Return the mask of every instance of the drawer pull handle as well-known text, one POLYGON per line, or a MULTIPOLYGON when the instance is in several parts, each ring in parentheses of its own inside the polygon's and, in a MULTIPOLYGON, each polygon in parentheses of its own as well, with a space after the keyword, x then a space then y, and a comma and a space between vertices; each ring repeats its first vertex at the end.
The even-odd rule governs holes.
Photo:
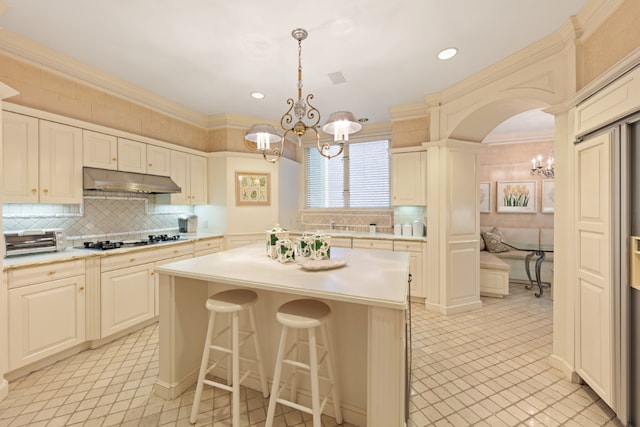
POLYGON ((84 287, 80 287, 79 290, 80 291, 84 291, 85 288, 84 287))
POLYGON ((114 157, 113 156, 112 161, 117 161, 117 159, 118 158, 114 157))
POLYGON ((30 191, 33 193, 36 193, 37 191, 38 190, 34 188, 30 191))
POLYGON ((56 271, 51 271, 47 274, 51 275, 55 275, 56 273, 56 271))
POLYGON ((130 262, 134 262, 137 260, 135 258, 131 258, 130 261, 130 262))

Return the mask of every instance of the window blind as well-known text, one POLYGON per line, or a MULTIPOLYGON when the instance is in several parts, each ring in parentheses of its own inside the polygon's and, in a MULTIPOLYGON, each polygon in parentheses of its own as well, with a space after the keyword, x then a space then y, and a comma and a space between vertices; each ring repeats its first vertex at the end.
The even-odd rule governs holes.
POLYGON ((339 156, 329 160, 319 154, 315 147, 305 149, 306 171, 306 208, 367 208, 378 207, 382 208, 390 206, 390 190, 388 140, 352 143, 345 146, 344 152, 339 156))

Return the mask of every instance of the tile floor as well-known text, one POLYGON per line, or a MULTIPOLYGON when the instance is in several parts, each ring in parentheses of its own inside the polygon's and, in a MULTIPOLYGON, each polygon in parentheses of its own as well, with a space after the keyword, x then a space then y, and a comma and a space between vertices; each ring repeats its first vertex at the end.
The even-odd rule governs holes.
MULTIPOLYGON (((511 296, 504 299, 483 298, 484 306, 480 310, 448 316, 430 312, 417 304, 412 304, 413 376, 409 426, 559 426, 621 426, 614 414, 588 387, 570 383, 547 363, 552 344, 552 304, 547 293, 539 299, 520 285, 511 284, 511 296)), ((194 393, 193 388, 174 401, 164 401, 151 393, 158 370, 158 340, 156 324, 142 330, 97 349, 85 351, 10 383, 9 397, 0 404, 0 426, 187 426, 194 393)), ((231 426, 228 393, 206 387, 198 420, 198 426, 231 426)), ((259 392, 243 388, 241 426, 263 426, 268 402, 259 392)), ((311 426, 310 417, 293 410, 282 410, 279 405, 275 426, 311 426)), ((335 419, 325 417, 324 426, 335 426, 335 419)))

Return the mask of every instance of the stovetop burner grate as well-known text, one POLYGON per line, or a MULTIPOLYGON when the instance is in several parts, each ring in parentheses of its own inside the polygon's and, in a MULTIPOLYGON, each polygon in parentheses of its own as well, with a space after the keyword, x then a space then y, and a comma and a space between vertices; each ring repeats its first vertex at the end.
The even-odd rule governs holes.
POLYGON ((159 235, 148 235, 148 239, 113 241, 107 240, 88 242, 84 242, 83 246, 77 247, 81 249, 103 250, 110 250, 125 247, 141 246, 182 240, 184 238, 179 235, 174 235, 163 234, 159 235))

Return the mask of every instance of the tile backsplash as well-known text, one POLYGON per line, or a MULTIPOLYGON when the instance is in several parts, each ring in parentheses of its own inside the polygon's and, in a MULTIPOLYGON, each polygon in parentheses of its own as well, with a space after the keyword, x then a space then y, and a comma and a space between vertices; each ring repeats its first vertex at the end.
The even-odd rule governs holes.
POLYGON ((58 228, 64 229, 71 245, 76 245, 86 240, 142 237, 147 234, 174 233, 178 232, 178 216, 183 213, 193 213, 193 207, 189 205, 176 205, 158 204, 155 195, 146 194, 114 193, 105 194, 100 192, 84 191, 84 205, 3 204, 3 230, 8 231, 27 229, 58 228))

